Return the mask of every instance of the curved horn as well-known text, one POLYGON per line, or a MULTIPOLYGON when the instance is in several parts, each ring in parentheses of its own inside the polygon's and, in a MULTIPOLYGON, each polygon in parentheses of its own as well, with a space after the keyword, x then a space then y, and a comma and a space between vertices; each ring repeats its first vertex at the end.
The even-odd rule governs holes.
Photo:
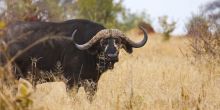
POLYGON ((139 28, 144 32, 144 36, 143 40, 137 43, 131 40, 127 37, 126 37, 124 33, 117 29, 104 29, 100 31, 90 40, 87 43, 83 44, 77 44, 74 39, 75 36, 74 36, 76 32, 74 31, 72 35, 73 41, 76 47, 80 50, 85 50, 89 48, 99 40, 102 38, 115 37, 120 37, 127 41, 131 46, 135 48, 139 48, 143 46, 144 46, 148 39, 148 36, 146 30, 142 27, 140 26, 139 28))
POLYGON ((93 37, 91 37, 93 38, 86 43, 84 44, 77 44, 74 39, 75 35, 74 37, 74 31, 72 35, 73 41, 76 47, 80 50, 85 50, 91 47, 92 47, 92 45, 96 43, 96 42, 102 38, 106 38, 111 36, 111 32, 110 29, 104 29, 100 31, 93 37))
POLYGON ((147 31, 141 26, 138 27, 144 32, 144 37, 142 41, 141 39, 141 41, 137 43, 131 40, 127 37, 123 37, 131 46, 135 48, 139 48, 143 46, 144 46, 148 39, 147 31))

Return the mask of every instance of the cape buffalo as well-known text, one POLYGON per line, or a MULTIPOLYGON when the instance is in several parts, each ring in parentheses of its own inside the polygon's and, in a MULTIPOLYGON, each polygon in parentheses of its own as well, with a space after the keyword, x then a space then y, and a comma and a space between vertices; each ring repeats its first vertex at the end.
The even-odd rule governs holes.
POLYGON ((113 69, 114 65, 118 60, 119 49, 123 48, 127 53, 132 53, 132 48, 139 48, 145 45, 148 38, 146 30, 144 28, 140 27, 144 34, 143 40, 139 42, 135 42, 131 40, 121 31, 117 29, 107 29, 103 26, 97 23, 87 20, 79 19, 75 19, 57 23, 53 22, 42 22, 38 21, 34 22, 18 22, 8 26, 6 36, 0 41, 7 45, 7 54, 12 57, 18 55, 13 62, 18 67, 16 74, 19 77, 25 77, 30 69, 32 64, 31 58, 38 58, 37 67, 40 70, 49 71, 53 71, 55 65, 58 61, 62 64, 64 76, 68 81, 68 85, 71 86, 78 83, 80 77, 80 80, 91 80, 97 83, 102 73, 109 69, 113 69), (37 42, 44 38, 48 37, 51 38, 37 44, 37 42))

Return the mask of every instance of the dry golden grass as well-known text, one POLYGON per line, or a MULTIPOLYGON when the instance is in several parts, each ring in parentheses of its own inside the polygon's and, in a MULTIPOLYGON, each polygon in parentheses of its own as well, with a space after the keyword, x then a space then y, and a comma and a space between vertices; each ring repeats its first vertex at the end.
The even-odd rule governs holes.
MULTIPOLYGON (((191 63, 191 58, 183 55, 182 53, 190 53, 188 41, 186 38, 171 38, 169 42, 163 42, 161 36, 157 34, 155 35, 150 35, 148 43, 142 48, 134 50, 133 54, 129 55, 125 51, 121 51, 120 56, 120 61, 116 64, 114 69, 103 74, 98 83, 98 90, 92 102, 87 99, 83 89, 81 87, 77 94, 75 91, 66 92, 64 83, 59 82, 42 84, 37 86, 35 91, 32 95, 33 103, 33 109, 40 110, 44 109, 47 110, 220 110, 220 68, 215 65, 204 63, 199 64, 191 63)), ((139 39, 139 37, 133 39, 139 39)))

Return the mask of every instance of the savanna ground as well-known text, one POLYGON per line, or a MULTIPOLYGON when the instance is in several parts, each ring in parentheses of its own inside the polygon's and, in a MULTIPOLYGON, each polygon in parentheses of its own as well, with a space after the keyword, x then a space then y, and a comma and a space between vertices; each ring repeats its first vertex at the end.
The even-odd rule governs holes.
MULTIPOLYGON (((31 109, 42 110, 220 110, 220 67, 211 62, 207 63, 206 60, 198 62, 195 62, 191 54, 189 43, 189 38, 185 38, 175 37, 166 42, 163 41, 161 35, 157 34, 151 34, 147 43, 143 48, 135 49, 134 50, 133 54, 127 54, 123 49, 120 53, 120 60, 115 66, 113 70, 104 73, 98 83, 98 90, 92 102, 88 101, 86 94, 81 87, 77 93, 73 90, 66 92, 65 86, 62 82, 46 83, 39 85, 37 85, 30 97, 33 102, 31 109)), ((137 41, 142 37, 136 37, 137 41)))

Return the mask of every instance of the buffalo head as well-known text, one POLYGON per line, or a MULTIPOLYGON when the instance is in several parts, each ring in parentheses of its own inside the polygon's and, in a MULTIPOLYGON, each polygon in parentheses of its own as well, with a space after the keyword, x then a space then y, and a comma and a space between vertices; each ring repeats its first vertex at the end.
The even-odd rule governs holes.
POLYGON ((146 30, 142 27, 140 27, 144 34, 143 40, 142 40, 139 42, 135 42, 131 40, 121 31, 117 29, 104 29, 100 31, 94 36, 93 36, 91 40, 90 40, 84 44, 77 44, 74 40, 74 35, 76 31, 74 31, 73 36, 73 41, 76 47, 80 50, 89 50, 90 55, 91 54, 95 54, 102 57, 106 61, 105 63, 105 67, 106 65, 108 69, 113 69, 114 63, 118 61, 118 59, 119 49, 123 48, 126 52, 131 53, 132 53, 132 48, 139 48, 143 46, 144 46, 147 41, 148 38, 146 30))

